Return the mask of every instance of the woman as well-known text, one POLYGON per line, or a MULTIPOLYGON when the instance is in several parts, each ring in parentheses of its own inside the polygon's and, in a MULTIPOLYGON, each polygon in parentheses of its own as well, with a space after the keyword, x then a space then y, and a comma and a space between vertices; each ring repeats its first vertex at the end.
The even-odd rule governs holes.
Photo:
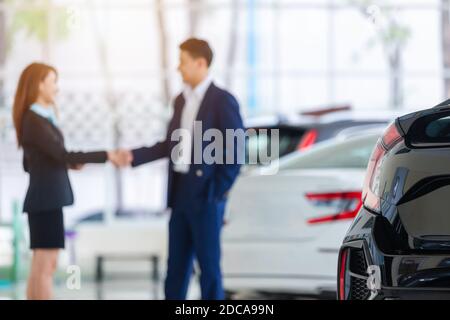
POLYGON ((24 157, 23 161, 24 169, 30 176, 28 189, 24 203, 24 212, 28 213, 28 218, 30 234, 30 247, 33 251, 31 270, 28 281, 27 294, 27 299, 51 299, 53 275, 56 269, 59 250, 64 248, 65 244, 64 238, 63 207, 73 204, 73 195, 68 175, 68 168, 79 169, 86 163, 104 163, 114 154, 102 151, 85 153, 77 152, 70 152, 65 149, 63 135, 58 126, 54 101, 58 90, 57 83, 57 71, 53 67, 38 63, 32 63, 22 72, 16 92, 13 110, 13 115, 18 144, 24 151, 24 157))

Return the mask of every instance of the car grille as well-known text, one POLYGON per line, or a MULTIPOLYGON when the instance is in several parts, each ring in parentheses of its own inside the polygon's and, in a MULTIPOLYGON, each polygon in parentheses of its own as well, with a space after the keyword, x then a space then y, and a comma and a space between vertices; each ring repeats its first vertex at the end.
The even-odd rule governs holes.
POLYGON ((353 277, 351 279, 351 289, 350 293, 352 301, 353 300, 364 300, 368 299, 370 292, 367 287, 366 279, 362 279, 353 277))
POLYGON ((363 250, 359 249, 352 249, 350 252, 350 271, 354 274, 364 277, 365 278, 359 278, 352 275, 350 277, 351 282, 350 285, 350 299, 355 300, 364 300, 368 299, 370 295, 370 291, 367 286, 367 265, 363 250))
POLYGON ((357 249, 353 249, 355 250, 351 250, 350 263, 350 271, 359 275, 366 275, 367 266, 363 250, 357 249))

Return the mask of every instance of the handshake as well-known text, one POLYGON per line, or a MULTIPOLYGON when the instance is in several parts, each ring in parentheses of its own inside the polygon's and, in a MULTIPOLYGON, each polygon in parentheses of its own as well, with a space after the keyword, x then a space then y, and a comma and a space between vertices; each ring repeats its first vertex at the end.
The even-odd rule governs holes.
POLYGON ((130 166, 133 160, 133 156, 132 152, 128 150, 118 149, 119 150, 111 151, 107 152, 107 156, 109 161, 114 164, 117 168, 122 168, 130 166))

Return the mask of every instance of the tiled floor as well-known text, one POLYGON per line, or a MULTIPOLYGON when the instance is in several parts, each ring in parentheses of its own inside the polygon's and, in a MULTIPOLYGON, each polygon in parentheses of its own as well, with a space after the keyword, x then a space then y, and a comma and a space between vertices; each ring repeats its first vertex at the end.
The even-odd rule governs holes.
MULTIPOLYGON (((164 299, 162 283, 154 284, 147 279, 112 279, 105 281, 101 285, 91 281, 83 281, 79 290, 74 289, 72 290, 68 289, 64 283, 55 283, 54 297, 57 300, 144 300, 164 299)), ((0 299, 25 299, 26 286, 24 282, 14 287, 4 286, 0 288, 0 299)), ((188 296, 189 299, 198 299, 199 295, 198 285, 192 282, 188 296)))
MULTIPOLYGON (((67 287, 65 283, 56 281, 54 289, 54 299, 59 300, 158 300, 164 298, 163 289, 163 284, 161 281, 155 284, 148 278, 137 277, 128 279, 122 278, 109 278, 101 283, 85 280, 81 282, 81 288, 72 290, 67 287)), ((251 300, 284 299, 304 300, 317 299, 317 297, 306 296, 278 295, 264 295, 256 293, 240 293, 233 296, 232 299, 245 300, 251 299, 251 300)), ((0 300, 10 300, 25 299, 26 285, 24 281, 18 285, 13 287, 2 284, 0 287, 0 300)), ((190 300, 196 300, 200 298, 200 291, 198 281, 192 279, 187 298, 190 300)), ((330 299, 330 296, 322 298, 330 299)))

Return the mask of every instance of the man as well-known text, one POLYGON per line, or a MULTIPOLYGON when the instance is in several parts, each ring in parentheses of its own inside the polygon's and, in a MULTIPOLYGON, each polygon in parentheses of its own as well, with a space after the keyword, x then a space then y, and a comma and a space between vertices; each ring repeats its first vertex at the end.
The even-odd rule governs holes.
POLYGON ((195 145, 200 145, 202 155, 207 143, 197 140, 203 138, 194 136, 192 140, 193 132, 199 128, 197 120, 201 123, 201 134, 210 129, 220 130, 225 141, 226 129, 243 130, 243 126, 238 103, 232 95, 214 84, 208 71, 213 58, 212 50, 206 41, 193 38, 180 44, 180 61, 178 69, 186 86, 182 94, 176 97, 174 105, 174 113, 168 127, 165 140, 151 147, 145 147, 134 150, 130 153, 122 151, 117 153, 117 164, 125 164, 130 161, 134 167, 165 157, 169 157, 168 205, 172 210, 169 226, 169 253, 165 291, 166 299, 185 299, 193 267, 193 260, 195 255, 201 272, 200 280, 202 299, 224 299, 220 262, 220 232, 222 226, 226 195, 237 177, 240 167, 236 155, 242 151, 243 145, 227 142, 221 151, 223 158, 230 153, 234 155, 234 161, 224 161, 220 163, 206 164, 203 158, 199 163, 195 163, 195 145), (181 142, 175 141, 181 131, 190 135, 181 134, 181 142))

